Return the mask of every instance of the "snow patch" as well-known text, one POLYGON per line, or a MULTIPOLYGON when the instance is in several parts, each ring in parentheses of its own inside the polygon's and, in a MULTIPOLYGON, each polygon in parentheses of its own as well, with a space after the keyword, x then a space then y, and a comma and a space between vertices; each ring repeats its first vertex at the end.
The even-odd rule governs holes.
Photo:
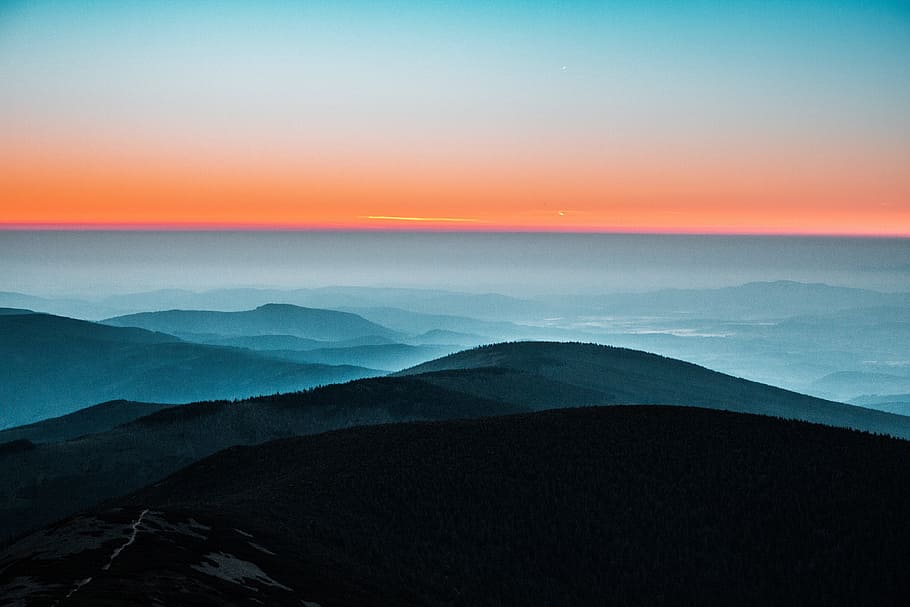
POLYGON ((231 554, 222 552, 206 554, 204 561, 198 565, 191 565, 190 567, 205 574, 242 586, 255 591, 256 589, 249 586, 245 581, 247 580, 268 586, 276 587, 288 591, 292 591, 292 589, 278 582, 270 577, 255 564, 238 558, 231 554))

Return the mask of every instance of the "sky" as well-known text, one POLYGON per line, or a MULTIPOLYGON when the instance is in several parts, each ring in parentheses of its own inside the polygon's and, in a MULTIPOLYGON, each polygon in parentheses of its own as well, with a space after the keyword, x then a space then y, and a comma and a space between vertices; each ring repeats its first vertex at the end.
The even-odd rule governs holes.
POLYGON ((127 1, 0 2, 0 228, 223 228, 848 234, 910 237, 910 3, 877 1, 651 2, 137 2, 127 1))

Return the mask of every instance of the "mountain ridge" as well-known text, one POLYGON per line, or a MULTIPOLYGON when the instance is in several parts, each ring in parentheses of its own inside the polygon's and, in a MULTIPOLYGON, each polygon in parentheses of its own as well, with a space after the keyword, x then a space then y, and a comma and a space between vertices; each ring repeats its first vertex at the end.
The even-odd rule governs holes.
POLYGON ((102 324, 118 326, 132 326, 174 334, 215 334, 227 337, 267 335, 289 335, 295 337, 325 341, 338 341, 360 338, 373 335, 392 338, 399 337, 398 333, 352 313, 318 308, 308 308, 289 304, 272 303, 261 305, 251 310, 228 312, 205 310, 182 310, 178 309, 133 314, 105 319, 102 324))
POLYGON ((776 416, 882 433, 910 439, 910 417, 822 399, 717 372, 695 364, 652 353, 597 344, 540 342, 509 342, 502 344, 480 346, 398 372, 396 376, 415 376, 440 386, 458 389, 457 372, 467 370, 498 369, 498 374, 486 375, 483 382, 461 383, 460 389, 478 395, 507 394, 511 391, 524 391, 533 397, 535 388, 525 389, 528 371, 532 370, 549 381, 572 385, 576 388, 601 392, 604 400, 600 403, 572 402, 576 406, 586 404, 653 404, 692 405, 776 416))
POLYGON ((347 427, 409 421, 479 417, 548 409, 626 403, 704 406, 712 404, 705 396, 713 394, 714 408, 792 417, 803 407, 817 415, 827 414, 831 423, 910 439, 910 417, 833 403, 716 373, 690 364, 644 353, 593 345, 522 342, 488 347, 441 359, 443 365, 480 353, 503 357, 518 348, 530 362, 522 369, 480 367, 365 379, 298 392, 232 402, 199 402, 168 408, 107 431, 61 443, 37 445, 30 451, 5 455, 0 470, 0 524, 0 536, 23 531, 159 479, 185 465, 232 445, 252 444, 289 436, 312 434, 347 427), (614 354, 629 368, 625 373, 608 368, 614 354), (73 496, 67 504, 56 504, 51 497, 64 492, 73 496), (670 387, 652 387, 661 376, 673 378, 670 387), (767 394, 780 400, 762 406, 767 394), (589 378, 586 382, 575 381, 579 375, 589 378), (591 352, 603 358, 591 361, 591 352))
POLYGON ((119 399, 177 404, 201 399, 245 397, 301 389, 331 382, 376 375, 375 371, 356 367, 298 363, 270 358, 245 349, 211 346, 186 342, 172 335, 138 328, 113 326, 46 314, 0 315, 0 356, 5 361, 0 367, 0 429, 58 416, 104 401, 119 399))
POLYGON ((78 587, 73 600, 87 604, 114 598, 121 604, 245 604, 347 606, 387 604, 448 605, 660 604, 668 600, 694 604, 815 604, 838 605, 903 603, 910 594, 910 580, 902 571, 910 556, 910 527, 900 524, 910 504, 910 443, 859 432, 767 417, 697 408, 658 406, 616 406, 558 410, 475 419, 368 426, 226 449, 151 485, 26 537, 0 552, 0 590, 23 601, 60 598, 78 587))

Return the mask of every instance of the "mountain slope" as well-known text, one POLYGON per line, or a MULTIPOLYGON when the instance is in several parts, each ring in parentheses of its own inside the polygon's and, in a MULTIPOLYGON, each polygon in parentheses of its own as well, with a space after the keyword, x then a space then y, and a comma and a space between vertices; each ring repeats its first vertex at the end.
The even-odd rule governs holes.
POLYGON ((301 363, 336 365, 347 364, 392 372, 457 351, 458 346, 446 346, 424 345, 418 346, 402 344, 373 345, 311 349, 306 351, 292 350, 262 350, 260 354, 301 363))
POLYGON ((199 310, 174 310, 134 314, 107 319, 104 324, 125 327, 136 327, 178 335, 217 335, 226 337, 268 335, 287 335, 300 338, 324 341, 340 341, 372 336, 392 338, 397 336, 396 332, 354 314, 323 309, 307 308, 286 304, 266 304, 252 310, 237 312, 223 312, 199 310))
POLYGON ((301 392, 234 402, 204 402, 168 408, 107 431, 62 442, 39 444, 27 449, 14 445, 6 454, 0 450, 0 539, 52 521, 157 480, 205 456, 234 445, 259 443, 276 438, 316 433, 352 426, 414 420, 439 420, 528 411, 526 407, 497 402, 442 389, 411 378, 373 378, 301 392))
POLYGON ((540 408, 605 404, 665 404, 697 406, 776 416, 888 434, 910 439, 910 418, 816 398, 723 374, 689 363, 639 351, 601 345, 539 342, 518 342, 480 347, 455 354, 403 371, 397 375, 415 375, 435 385, 508 402, 519 402, 540 408))
POLYGON ((279 391, 294 391, 317 385, 376 374, 363 368, 300 364, 265 357, 250 351, 186 343, 173 336, 134 328, 123 328, 43 314, 0 315, 0 418, 0 429, 61 415, 104 401, 122 399, 167 403, 176 403, 215 398, 236 398, 279 391))
POLYGON ((825 417, 839 423, 910 438, 910 418, 821 400, 738 379, 675 360, 627 350, 580 344, 520 343, 485 347, 453 355, 406 372, 440 369, 432 372, 362 380, 302 392, 230 403, 198 403, 167 409, 110 431, 62 443, 45 445, 0 456, 0 537, 40 525, 161 478, 190 463, 226 447, 359 425, 430 419, 438 420, 499 415, 540 409, 610 404, 684 404, 797 417, 825 417), (64 503, 56 499, 62 492, 70 496, 64 503))
POLYGON ((395 605, 794 604, 905 604, 910 596, 910 580, 903 569, 910 558, 910 527, 902 523, 910 503, 910 443, 798 422, 694 408, 612 407, 557 411, 477 420, 367 427, 226 450, 130 496, 19 541, 0 556, 0 590, 23 601, 53 601, 69 594, 73 604, 144 604, 395 605))
POLYGON ((85 435, 108 431, 120 425, 173 406, 173 404, 147 403, 121 400, 114 400, 92 406, 61 416, 22 426, 18 426, 0 431, 0 444, 12 441, 25 439, 39 443, 65 441, 85 435))

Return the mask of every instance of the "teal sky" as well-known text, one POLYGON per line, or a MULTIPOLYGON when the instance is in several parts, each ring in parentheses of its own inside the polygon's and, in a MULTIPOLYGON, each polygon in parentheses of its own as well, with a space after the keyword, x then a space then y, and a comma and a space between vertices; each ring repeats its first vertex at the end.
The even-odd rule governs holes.
POLYGON ((227 103, 235 109, 255 109, 256 98, 283 92, 287 101, 309 101, 316 112, 320 103, 342 104, 341 110, 368 103, 436 112, 476 104, 475 112, 491 118, 508 103, 533 108, 545 104, 576 110, 578 122, 602 123, 604 105, 628 112, 645 103, 628 119, 644 121, 648 109, 663 109, 657 116, 668 129, 685 126, 687 115, 712 112, 721 124, 732 115, 764 113, 782 128, 799 127, 800 108, 814 104, 819 125, 867 128, 877 122, 883 138, 897 126, 906 134, 910 87, 910 3, 906 2, 794 2, 327 2, 5 2, 0 16, 0 61, 5 83, 1 89, 6 108, 56 115, 62 122, 80 115, 100 119, 104 104, 128 101, 198 106, 227 103), (876 119, 861 122, 857 112, 876 119))
MULTIPOLYGON (((803 204, 809 221, 829 205, 850 211, 843 222, 855 222, 868 206, 892 209, 878 222, 910 221, 910 7, 909 2, 839 1, 818 2, 94 2, 3 2, 0 9, 0 133, 5 134, 3 158, 28 151, 46 174, 53 174, 48 151, 141 163, 158 156, 196 167, 216 156, 226 163, 294 167, 308 162, 324 173, 349 171, 366 181, 374 169, 405 185, 377 185, 379 203, 350 213, 400 215, 394 196, 401 190, 422 201, 474 171, 509 176, 496 184, 503 217, 534 217, 546 207, 519 204, 525 192, 517 182, 525 172, 540 177, 529 189, 555 192, 560 178, 573 185, 573 200, 554 202, 554 209, 579 207, 579 217, 604 218, 608 207, 634 216, 631 199, 658 199, 639 184, 665 178, 667 194, 703 210, 729 197, 729 206, 766 205, 773 213, 788 205, 803 204), (734 181, 778 185, 766 197, 737 191, 734 181), (423 171, 429 184, 415 185, 389 168, 398 165, 423 171), (837 175, 837 183, 825 185, 825 174, 837 175)), ((20 194, 19 204, 68 220, 90 196, 66 205, 11 176, 0 185, 20 194)), ((469 215, 475 211, 467 191, 460 202, 440 203, 423 215, 469 215)), ((338 204, 356 208, 352 198, 337 194, 338 204)), ((10 221, 30 217, 24 210, 0 219, 10 221)))

